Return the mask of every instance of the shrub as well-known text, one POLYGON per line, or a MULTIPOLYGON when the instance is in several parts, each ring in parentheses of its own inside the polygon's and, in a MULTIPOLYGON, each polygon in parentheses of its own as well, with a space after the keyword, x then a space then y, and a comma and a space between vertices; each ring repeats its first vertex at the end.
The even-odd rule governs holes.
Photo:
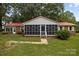
POLYGON ((76 28, 76 33, 79 33, 79 28, 76 28))
POLYGON ((65 30, 59 30, 57 33, 57 37, 63 40, 67 40, 70 36, 70 35, 69 31, 65 30))

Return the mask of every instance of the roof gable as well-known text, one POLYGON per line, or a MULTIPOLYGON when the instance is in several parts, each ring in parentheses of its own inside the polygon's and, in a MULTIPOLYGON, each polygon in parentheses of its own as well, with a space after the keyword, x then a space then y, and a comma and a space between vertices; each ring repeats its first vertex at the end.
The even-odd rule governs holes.
POLYGON ((54 21, 45 17, 41 16, 34 18, 30 20, 23 23, 25 25, 31 25, 34 24, 32 25, 38 24, 36 25, 43 24, 56 24, 58 23, 54 21))

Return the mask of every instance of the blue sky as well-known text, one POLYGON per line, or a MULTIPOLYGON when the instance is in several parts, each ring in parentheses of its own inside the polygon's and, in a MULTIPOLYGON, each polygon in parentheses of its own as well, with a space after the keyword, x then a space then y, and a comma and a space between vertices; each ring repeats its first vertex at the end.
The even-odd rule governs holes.
POLYGON ((69 10, 70 11, 75 14, 73 15, 75 16, 77 21, 79 21, 79 3, 65 3, 64 5, 65 11, 69 10))

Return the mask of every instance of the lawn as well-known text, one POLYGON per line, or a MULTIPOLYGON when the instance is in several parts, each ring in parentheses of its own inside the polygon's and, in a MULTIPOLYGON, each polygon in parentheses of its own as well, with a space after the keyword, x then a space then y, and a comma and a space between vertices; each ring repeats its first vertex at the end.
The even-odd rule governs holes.
POLYGON ((67 40, 60 40, 53 37, 48 37, 48 45, 43 45, 37 44, 39 45, 31 44, 19 44, 16 46, 10 49, 6 49, 5 45, 4 47, 6 41, 13 40, 17 40, 21 41, 19 40, 26 41, 35 41, 33 42, 38 41, 40 41, 40 38, 38 37, 23 37, 22 35, 18 35, 8 34, 4 35, 0 34, 0 55, 9 56, 60 56, 58 55, 63 56, 61 55, 66 56, 78 56, 79 54, 79 33, 75 34, 77 35, 72 36, 67 40))

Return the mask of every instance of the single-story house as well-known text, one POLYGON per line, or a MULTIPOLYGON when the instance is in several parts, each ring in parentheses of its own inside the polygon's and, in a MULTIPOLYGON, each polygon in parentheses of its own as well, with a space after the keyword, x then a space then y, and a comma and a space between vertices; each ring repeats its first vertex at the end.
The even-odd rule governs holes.
POLYGON ((4 26, 4 30, 5 32, 9 32, 14 33, 22 31, 22 25, 23 27, 22 23, 15 23, 9 22, 11 23, 6 23, 4 26))
POLYGON ((69 31, 70 32, 75 32, 75 24, 67 22, 59 22, 58 25, 59 29, 58 27, 58 30, 64 30, 65 29, 69 31))
POLYGON ((71 32, 75 32, 75 24, 74 24, 67 22, 57 22, 42 16, 41 16, 34 18, 27 21, 23 23, 19 23, 17 26, 17 23, 7 24, 5 26, 5 31, 9 31, 14 32, 16 31, 15 28, 20 27, 18 28, 24 30, 22 32, 25 34, 23 35, 30 36, 37 36, 44 35, 51 36, 55 35, 58 30, 62 30, 66 29, 71 32), (8 30, 7 28, 12 28, 12 30, 10 29, 8 30), (15 25, 12 25, 13 24, 15 25))

